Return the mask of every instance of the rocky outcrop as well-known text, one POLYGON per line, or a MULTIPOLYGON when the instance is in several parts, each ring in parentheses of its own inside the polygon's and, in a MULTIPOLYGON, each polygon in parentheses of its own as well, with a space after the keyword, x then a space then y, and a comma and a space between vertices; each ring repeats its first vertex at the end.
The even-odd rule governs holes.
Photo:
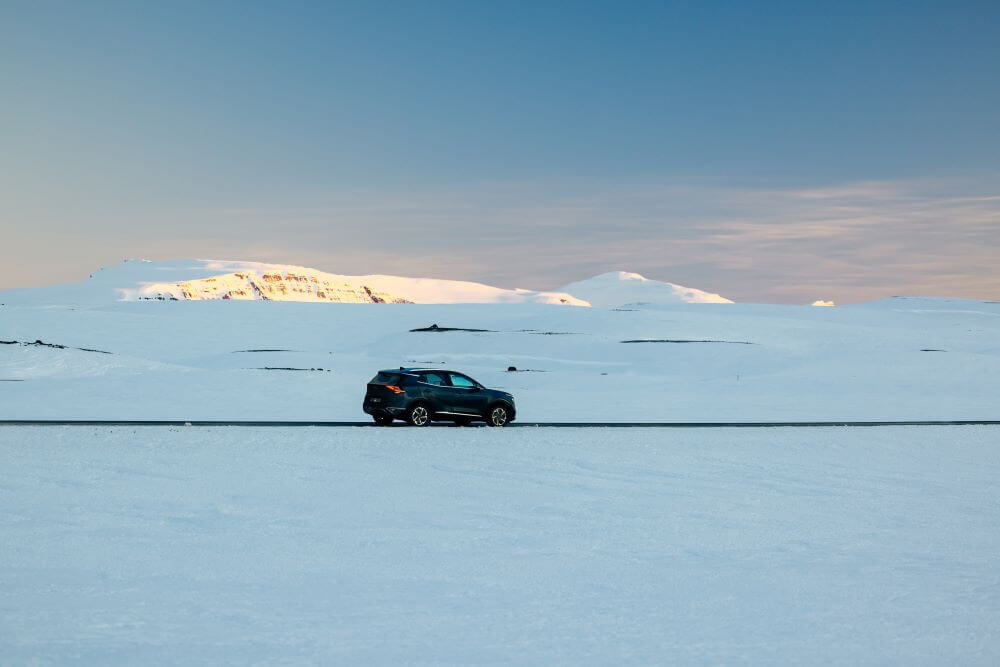
POLYGON ((174 283, 156 283, 145 286, 139 299, 147 300, 260 300, 322 302, 341 303, 412 303, 408 300, 364 285, 341 281, 324 279, 315 275, 275 271, 269 272, 243 271, 200 279, 174 283))

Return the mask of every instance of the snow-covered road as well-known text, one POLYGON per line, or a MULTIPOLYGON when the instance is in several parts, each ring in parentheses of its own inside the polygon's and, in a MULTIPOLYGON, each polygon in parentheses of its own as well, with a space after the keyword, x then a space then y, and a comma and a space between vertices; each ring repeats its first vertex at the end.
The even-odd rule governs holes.
POLYGON ((998 664, 1000 658, 1000 427, 828 429, 375 429, 0 427, 0 663, 208 663, 699 663, 998 664))

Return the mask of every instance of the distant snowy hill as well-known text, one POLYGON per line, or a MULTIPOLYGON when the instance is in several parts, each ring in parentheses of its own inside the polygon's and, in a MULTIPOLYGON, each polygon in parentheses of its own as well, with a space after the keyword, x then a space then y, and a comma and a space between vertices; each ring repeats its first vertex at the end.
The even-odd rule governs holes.
POLYGON ((120 265, 100 270, 84 283, 46 288, 8 291, 2 294, 6 301, 43 298, 50 301, 89 302, 113 300, 250 300, 343 303, 412 303, 435 304, 460 303, 537 303, 582 306, 590 306, 587 302, 564 293, 500 288, 474 282, 379 275, 354 276, 334 274, 299 266, 239 261, 197 260, 157 261, 129 260, 120 265))
POLYGON ((383 275, 341 275, 301 266, 242 261, 186 259, 165 261, 127 260, 121 264, 101 269, 81 283, 0 291, 0 303, 106 303, 110 301, 167 301, 242 300, 329 303, 443 304, 476 303, 533 303, 561 305, 611 307, 627 304, 733 303, 722 296, 675 284, 647 279, 637 273, 613 272, 572 283, 557 291, 541 291, 499 288, 476 282, 383 275))
POLYGON ((567 292, 586 300, 596 307, 612 307, 626 304, 639 303, 664 304, 681 303, 734 303, 719 295, 671 283, 648 279, 637 273, 618 271, 598 275, 589 279, 571 283, 561 288, 560 292, 567 292))

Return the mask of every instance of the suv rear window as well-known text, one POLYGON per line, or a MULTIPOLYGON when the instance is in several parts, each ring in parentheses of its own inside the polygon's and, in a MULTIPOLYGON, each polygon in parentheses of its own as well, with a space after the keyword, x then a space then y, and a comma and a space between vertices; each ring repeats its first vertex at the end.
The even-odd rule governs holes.
POLYGON ((391 385, 398 385, 401 378, 400 374, 396 373, 380 373, 370 380, 369 384, 391 385))

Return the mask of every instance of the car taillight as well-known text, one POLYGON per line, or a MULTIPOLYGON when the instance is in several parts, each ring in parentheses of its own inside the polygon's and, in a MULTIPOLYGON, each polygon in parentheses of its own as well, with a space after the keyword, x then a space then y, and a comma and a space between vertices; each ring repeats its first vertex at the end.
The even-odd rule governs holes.
POLYGON ((405 393, 405 390, 399 387, 400 386, 390 385, 385 385, 387 389, 391 390, 393 393, 398 394, 405 393))

